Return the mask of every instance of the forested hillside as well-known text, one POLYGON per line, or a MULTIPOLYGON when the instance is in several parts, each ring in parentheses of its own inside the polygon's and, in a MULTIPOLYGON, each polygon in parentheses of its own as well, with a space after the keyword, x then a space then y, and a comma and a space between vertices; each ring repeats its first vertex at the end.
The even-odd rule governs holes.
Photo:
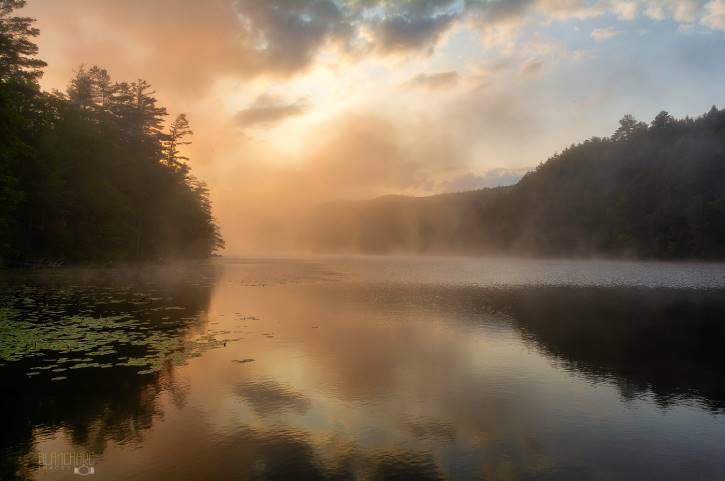
POLYGON ((0 5, 0 264, 59 261, 99 262, 209 256, 223 244, 212 215, 207 188, 191 174, 187 161, 180 151, 192 133, 183 113, 168 123, 166 110, 157 104, 153 89, 143 80, 128 82, 114 81, 106 70, 96 67, 79 69, 65 92, 43 92, 38 83, 45 63, 36 58, 37 48, 32 39, 39 34, 31 19, 15 16, 15 10, 23 6, 23 0, 1 0, 0 5))
POLYGON ((423 198, 387 197, 364 202, 344 202, 324 206, 311 221, 304 238, 312 249, 328 252, 410 252, 414 253, 521 254, 552 256, 589 256, 594 255, 718 259, 725 258, 725 111, 714 108, 698 118, 675 119, 663 111, 649 124, 636 121, 632 116, 625 116, 614 134, 606 138, 593 138, 553 156, 513 186, 423 198))

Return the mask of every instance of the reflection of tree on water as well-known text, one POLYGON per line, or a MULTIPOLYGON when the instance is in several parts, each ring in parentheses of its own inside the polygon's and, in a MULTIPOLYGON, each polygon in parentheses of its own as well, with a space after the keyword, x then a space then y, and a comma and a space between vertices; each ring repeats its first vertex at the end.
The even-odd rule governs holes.
POLYGON ((566 367, 596 379, 613 380, 624 397, 628 399, 651 391, 659 405, 666 406, 679 399, 698 399, 714 410, 725 409, 725 386, 722 382, 725 366, 722 350, 725 340, 725 292, 713 291, 649 289, 541 288, 507 292, 496 299, 495 303, 512 315, 526 337, 549 355, 563 361, 566 367))
POLYGON ((545 287, 494 289, 467 287, 405 287, 370 293, 377 303, 388 309, 395 309, 402 305, 417 305, 467 322, 490 321, 490 313, 504 313, 522 333, 525 339, 538 347, 547 355, 563 362, 564 367, 599 380, 611 380, 619 387, 623 396, 632 397, 650 391, 662 406, 681 398, 702 400, 712 410, 725 409, 725 358, 721 355, 725 341, 725 290, 574 287, 545 287))
MULTIPOLYGON (((39 454, 35 445, 43 436, 63 431, 75 446, 81 446, 90 453, 102 454, 108 442, 140 443, 159 413, 158 396, 163 389, 175 389, 173 363, 169 363, 158 373, 139 375, 134 367, 91 368, 74 371, 63 382, 51 382, 49 378, 27 377, 28 368, 39 362, 35 359, 3 365, 3 396, 10 403, 7 412, 13 414, 4 424, 0 478, 4 480, 31 478, 39 454)), ((186 462, 147 467, 159 479, 226 479, 231 472, 243 479, 348 480, 363 472, 375 479, 442 479, 431 454, 380 450, 373 452, 362 451, 346 441, 337 442, 333 452, 325 454, 314 434, 289 427, 277 426, 269 430, 243 427, 208 450, 206 436, 191 436, 187 443, 193 451, 194 471, 186 462)), ((41 309, 53 319, 80 313, 93 317, 129 314, 133 317, 142 316, 158 326, 156 331, 181 328, 179 336, 201 328, 213 285, 213 272, 198 276, 187 271, 170 273, 163 270, 137 277, 134 271, 111 271, 112 278, 89 273, 79 283, 74 275, 55 277, 25 278, 2 287, 11 299, 20 299, 18 289, 36 299, 25 312, 41 309)), ((304 412, 310 402, 302 395, 269 381, 239 385, 238 395, 251 402, 263 415, 284 411, 304 412)), ((183 391, 171 393, 183 404, 183 391)))
MULTIPOLYGON (((362 289, 356 285, 347 295, 334 296, 347 310, 355 306, 368 313, 402 312, 411 307, 461 323, 499 323, 519 329, 540 351, 572 370, 593 378, 610 380, 621 387, 623 394, 651 391, 664 404, 678 397, 704 399, 712 409, 723 407, 725 396, 717 381, 725 370, 717 355, 725 333, 718 321, 725 312, 725 293, 680 290, 571 288, 484 289, 468 287, 391 287, 362 289)), ((239 479, 441 479, 450 468, 435 450, 438 442, 456 441, 456 426, 431 417, 420 424, 402 426, 421 444, 364 448, 343 435, 306 430, 281 423, 241 426, 214 440, 212 449, 204 422, 187 419, 178 428, 189 434, 167 454, 185 458, 143 467, 148 479, 226 479, 232 474, 239 479)), ((11 479, 24 465, 17 460, 24 454, 34 461, 33 444, 41 432, 55 432, 63 427, 74 444, 100 454, 109 440, 139 442, 156 417, 158 393, 172 385, 173 365, 156 374, 138 375, 134 368, 84 369, 61 384, 26 378, 23 364, 2 366, 4 396, 11 404, 3 438, 2 479, 11 479)), ((103 302, 94 303, 91 314, 108 316, 124 312, 145 313, 163 330, 182 326, 187 333, 204 320, 197 315, 206 309, 213 283, 186 275, 144 283, 136 279, 124 279, 103 302), (150 304, 136 304, 139 290, 156 299, 150 304)), ((246 379, 238 385, 236 393, 259 416, 279 420, 283 414, 304 415, 315 405, 307 391, 299 391, 270 379, 246 379)), ((525 472, 528 451, 513 446, 488 446, 487 466, 505 458, 525 472)), ((109 284, 88 280, 78 292, 108 292, 109 284)), ((73 289, 67 289, 65 310, 87 309, 73 297, 73 289)), ((451 409, 471 407, 469 396, 451 405, 451 409)), ((183 392, 177 392, 178 399, 183 403, 183 392)), ((66 283, 57 280, 55 289, 66 283)))
MULTIPOLYGON (((725 327, 719 324, 725 313, 725 292, 668 289, 551 287, 491 289, 454 286, 344 285, 326 286, 317 294, 308 294, 313 299, 328 298, 323 308, 312 307, 289 315, 310 318, 324 311, 332 311, 331 318, 352 310, 364 313, 350 321, 350 325, 394 313, 405 321, 421 316, 424 322, 440 317, 458 324, 485 324, 493 330, 513 328, 539 352, 580 376, 617 385, 623 396, 650 393, 660 405, 687 400, 704 401, 706 409, 722 409, 725 396, 719 383, 725 368, 718 356, 725 337, 725 327)), ((448 439, 441 435, 441 442, 423 444, 421 452, 380 450, 378 454, 354 444, 347 453, 340 450, 324 464, 329 469, 300 479, 336 479, 338 466, 350 466, 347 479, 369 479, 404 479, 399 468, 407 463, 413 479, 436 479, 441 471, 451 475, 450 468, 435 449, 448 439)), ((546 443, 540 445, 535 432, 520 436, 520 426, 503 426, 491 438, 507 441, 486 446, 477 462, 495 471, 509 461, 511 470, 525 478, 538 470, 547 470, 552 475, 547 479, 591 479, 593 471, 584 465, 567 472, 560 464, 559 452, 546 443)), ((456 440, 455 428, 466 428, 461 422, 472 422, 480 432, 495 431, 497 424, 510 422, 513 418, 496 419, 479 408, 488 404, 472 392, 460 399, 443 396, 452 412, 475 411, 471 417, 451 415, 455 420, 449 438, 456 440)), ((267 406, 294 411, 298 401, 294 393, 269 385, 255 386, 254 397, 248 392, 239 392, 256 412, 253 400, 265 393, 267 406)), ((361 353, 380 353, 379 359, 370 359, 368 366, 382 365, 387 372, 396 372, 396 362, 401 362, 398 348, 389 346, 379 351, 365 346, 361 353)), ((275 459, 276 445, 264 436, 268 449, 229 448, 230 455, 251 449, 263 459, 275 459)), ((355 335, 361 332, 352 328, 341 331, 361 343, 371 339, 379 346, 385 346, 387 340, 355 335)), ((335 369, 345 372, 345 377, 355 377, 357 372, 349 370, 350 359, 344 358, 335 369)), ((325 451, 325 443, 316 439, 310 456, 325 451)), ((431 430, 416 426, 411 434, 433 437, 431 430)), ((272 475, 282 468, 276 466, 272 472, 266 472, 258 479, 286 479, 272 475)), ((456 363, 445 364, 445 357, 431 356, 436 362, 442 361, 442 369, 457 367, 456 363)), ((310 434, 280 430, 295 439, 310 434)), ((418 342, 413 337, 400 338, 401 344, 418 342)), ((429 368, 424 359, 415 357, 421 369, 429 368)), ((454 456, 456 464, 465 458, 459 450, 454 456)), ((371 372, 367 376, 380 386, 379 378, 371 372)), ((308 452, 309 445, 295 445, 304 453, 308 452)), ((429 381, 435 384, 437 376, 431 372, 429 381)), ((330 328, 321 320, 323 332, 330 328)), ((418 355, 413 347, 407 354, 418 355)), ((499 479, 492 474, 485 479, 499 479)), ((306 464, 296 466, 304 471, 306 464)), ((629 475, 626 469, 618 474, 629 475)))
MULTIPOLYGON (((57 382, 39 376, 27 377, 29 368, 40 363, 38 358, 5 363, 0 369, 3 381, 2 392, 8 414, 3 421, 1 478, 10 480, 31 477, 32 464, 38 463, 34 445, 37 435, 47 435, 63 429, 75 446, 82 446, 90 453, 101 454, 109 440, 119 442, 140 441, 144 430, 150 428, 157 411, 157 396, 164 388, 178 391, 173 382, 173 363, 166 362, 162 371, 140 376, 137 368, 124 367, 69 369, 65 380, 57 382)), ((89 317, 127 315, 133 318, 141 318, 154 328, 147 331, 148 335, 165 332, 182 337, 202 326, 217 272, 209 265, 194 266, 170 266, 147 269, 75 270, 41 273, 24 273, 11 281, 5 279, 0 292, 4 307, 18 310, 23 318, 42 324, 81 314, 89 317)), ((183 403, 184 392, 172 392, 175 401, 183 403)), ((46 352, 47 357, 60 356, 55 352, 46 352)), ((113 361, 113 355, 107 355, 103 361, 113 361)))

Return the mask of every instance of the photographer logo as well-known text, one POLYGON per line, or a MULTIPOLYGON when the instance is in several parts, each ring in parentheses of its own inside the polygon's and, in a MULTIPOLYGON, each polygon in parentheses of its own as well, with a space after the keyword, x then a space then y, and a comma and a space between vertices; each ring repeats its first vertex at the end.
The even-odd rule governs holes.
POLYGON ((41 470, 58 471, 71 471, 75 474, 81 476, 86 476, 95 474, 95 455, 84 451, 77 452, 47 452, 39 453, 38 458, 38 463, 41 470))

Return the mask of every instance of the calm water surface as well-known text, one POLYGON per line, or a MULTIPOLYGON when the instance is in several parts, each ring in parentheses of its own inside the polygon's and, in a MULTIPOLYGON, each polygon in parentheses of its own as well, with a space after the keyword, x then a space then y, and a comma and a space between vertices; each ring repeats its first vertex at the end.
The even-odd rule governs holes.
POLYGON ((125 269, 65 269, 29 272, 0 272, 0 377, 5 407, 0 434, 0 479, 72 480, 84 473, 97 480, 433 480, 725 480, 725 264, 389 258, 342 258, 281 260, 227 259, 207 263, 125 269))

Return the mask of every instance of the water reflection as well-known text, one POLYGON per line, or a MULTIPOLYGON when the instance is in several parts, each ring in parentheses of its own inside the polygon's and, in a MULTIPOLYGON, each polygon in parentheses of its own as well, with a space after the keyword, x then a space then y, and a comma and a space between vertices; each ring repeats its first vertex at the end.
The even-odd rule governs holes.
MULTIPOLYGON (((142 443, 144 431, 151 427, 155 416, 160 414, 157 398, 162 389, 170 389, 178 403, 183 403, 183 393, 174 382, 174 364, 164 362, 164 369, 140 376, 137 370, 114 363, 124 352, 99 351, 114 330, 106 323, 99 332, 87 323, 68 321, 82 318, 96 321, 123 318, 141 319, 152 328, 145 329, 143 337, 165 332, 171 337, 183 337, 202 328, 217 270, 211 265, 179 265, 137 269, 75 269, 58 271, 9 273, 1 278, 0 305, 5 312, 1 333, 4 346, 2 365, 2 396, 6 407, 2 437, 1 479, 28 479, 38 463, 39 454, 35 448, 38 438, 63 430, 73 446, 83 446, 89 453, 102 453, 108 442, 142 443), (57 369, 43 372, 36 366, 43 363, 57 369), (85 333, 76 340, 69 334, 77 329, 85 333), (23 323, 23 329, 19 329, 10 322, 23 323), (48 344, 53 341, 63 343, 60 347, 48 344), (22 353, 21 359, 15 360, 18 352, 22 353), (176 314, 168 317, 169 308, 176 314), (50 332, 46 340, 41 334, 50 332), (18 332, 30 333, 19 337, 18 332)), ((128 329, 130 325, 120 324, 119 330, 128 329)))
POLYGON ((255 412, 261 416, 269 415, 286 410, 291 410, 303 415, 309 409, 310 401, 303 395, 293 391, 285 386, 270 380, 264 380, 257 382, 247 382, 240 385, 237 389, 238 395, 250 405, 255 412))
MULTIPOLYGON (((121 479, 487 479, 717 479, 725 477, 724 362, 718 350, 725 340, 725 294, 724 290, 657 288, 535 286, 481 287, 459 282, 421 282, 400 272, 388 282, 349 270, 344 262, 243 262, 110 275, 6 276, 2 290, 4 307, 22 311, 33 322, 57 322, 68 316, 106 317, 120 315, 143 322, 147 339, 166 339, 154 352, 164 352, 171 338, 180 340, 158 370, 145 375, 143 369, 117 362, 109 369, 94 367, 75 370, 63 382, 26 374, 38 364, 37 358, 8 361, 1 368, 4 395, 12 414, 2 440, 2 479, 68 479, 73 471, 51 471, 36 465, 39 453, 81 449, 98 454, 97 473, 121 479)), ((109 358, 128 356, 121 344, 109 358)), ((77 355, 43 351, 55 359, 77 355)))
POLYGON ((630 399, 651 392, 658 403, 664 407, 687 398, 701 401, 710 409, 721 412, 725 407, 725 359, 722 355, 722 347, 725 343, 725 292, 718 290, 705 291, 662 289, 598 289, 548 288, 507 292, 491 303, 511 314, 526 339, 536 344, 548 355, 563 361, 565 367, 598 381, 612 380, 625 398, 630 399))

